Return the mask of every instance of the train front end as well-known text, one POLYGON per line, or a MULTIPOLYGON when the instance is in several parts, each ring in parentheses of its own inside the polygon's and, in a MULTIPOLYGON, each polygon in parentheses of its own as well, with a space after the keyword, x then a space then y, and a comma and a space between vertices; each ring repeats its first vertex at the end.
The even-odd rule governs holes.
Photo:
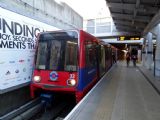
POLYGON ((39 37, 38 42, 38 46, 35 59, 35 68, 30 88, 31 88, 31 97, 33 98, 40 93, 45 91, 52 92, 66 92, 75 93, 78 80, 77 72, 78 70, 78 32, 76 31, 61 31, 57 32, 45 32, 40 34, 39 37))

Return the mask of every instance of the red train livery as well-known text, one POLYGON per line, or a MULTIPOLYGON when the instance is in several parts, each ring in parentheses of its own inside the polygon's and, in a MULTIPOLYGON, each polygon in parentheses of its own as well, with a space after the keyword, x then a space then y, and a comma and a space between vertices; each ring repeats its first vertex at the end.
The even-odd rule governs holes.
POLYGON ((33 78, 30 86, 31 90, 31 97, 33 98, 37 95, 34 93, 46 91, 55 92, 65 92, 74 94, 77 102, 79 102, 83 97, 96 83, 112 65, 113 61, 112 57, 116 49, 110 45, 105 43, 93 36, 87 33, 82 30, 68 30, 66 31, 58 31, 44 32, 39 34, 38 41, 38 46, 36 54, 35 63, 35 69, 33 74, 33 78))

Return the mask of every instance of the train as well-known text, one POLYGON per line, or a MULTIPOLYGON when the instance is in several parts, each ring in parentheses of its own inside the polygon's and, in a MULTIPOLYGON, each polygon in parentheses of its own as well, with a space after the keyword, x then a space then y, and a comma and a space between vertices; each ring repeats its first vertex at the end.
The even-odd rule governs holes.
POLYGON ((86 94, 100 79, 109 69, 116 61, 116 53, 117 49, 111 45, 106 43, 90 34, 82 30, 60 30, 56 31, 51 31, 43 32, 39 34, 37 40, 38 40, 36 53, 35 60, 35 69, 34 69, 32 81, 30 85, 31 97, 34 98, 43 92, 56 92, 56 93, 60 92, 68 94, 73 94, 77 103, 83 98, 86 94))

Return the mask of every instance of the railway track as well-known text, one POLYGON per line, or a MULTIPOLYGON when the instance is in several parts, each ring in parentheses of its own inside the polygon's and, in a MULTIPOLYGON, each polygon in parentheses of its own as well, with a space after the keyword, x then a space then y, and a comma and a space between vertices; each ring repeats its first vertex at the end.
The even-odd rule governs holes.
POLYGON ((0 120, 62 120, 73 108, 76 105, 74 96, 72 95, 64 95, 66 94, 58 95, 60 94, 56 95, 52 101, 52 103, 48 105, 43 101, 41 101, 41 98, 37 98, 16 109, 5 115, 1 117, 0 116, 0 120))
POLYGON ((37 114, 29 119, 30 120, 61 120, 72 110, 75 105, 74 99, 72 97, 66 96, 64 98, 58 97, 55 101, 54 100, 52 104, 45 106, 43 106, 43 109, 37 114))
POLYGON ((29 120, 58 120, 62 119, 67 115, 69 111, 67 111, 67 108, 73 108, 71 106, 66 103, 60 103, 59 105, 55 106, 54 105, 52 109, 48 109, 40 113, 34 117, 29 120))

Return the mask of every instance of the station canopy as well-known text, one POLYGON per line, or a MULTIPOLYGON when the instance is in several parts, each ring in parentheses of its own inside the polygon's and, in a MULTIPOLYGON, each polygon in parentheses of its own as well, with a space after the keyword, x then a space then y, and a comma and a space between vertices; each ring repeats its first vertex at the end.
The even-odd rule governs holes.
POLYGON ((141 36, 144 31, 149 24, 157 13, 158 13, 160 5, 160 0, 106 0, 107 6, 109 7, 111 14, 112 17, 115 24, 117 30, 120 31, 124 32, 128 32, 131 34, 138 35, 136 36, 141 36))

